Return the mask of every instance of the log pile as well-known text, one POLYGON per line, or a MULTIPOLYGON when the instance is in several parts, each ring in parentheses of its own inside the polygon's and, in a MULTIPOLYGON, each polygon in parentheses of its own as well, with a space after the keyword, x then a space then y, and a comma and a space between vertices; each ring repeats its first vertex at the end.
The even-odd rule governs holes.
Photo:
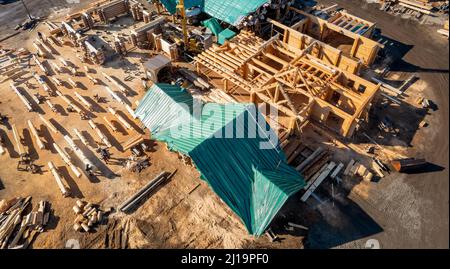
POLYGON ((80 232, 84 231, 85 232, 89 232, 93 229, 98 225, 103 224, 106 217, 106 214, 110 213, 112 209, 110 208, 106 210, 102 210, 98 205, 85 201, 77 200, 75 206, 73 206, 73 211, 75 212, 76 216, 73 227, 75 231, 80 232))
POLYGON ((26 211, 31 204, 31 196, 24 198, 19 197, 9 200, 0 200, 0 248, 5 249, 7 248, 12 249, 24 249, 28 247, 38 233, 44 232, 45 227, 48 223, 51 211, 50 206, 46 201, 40 201, 37 209, 25 215, 26 211))

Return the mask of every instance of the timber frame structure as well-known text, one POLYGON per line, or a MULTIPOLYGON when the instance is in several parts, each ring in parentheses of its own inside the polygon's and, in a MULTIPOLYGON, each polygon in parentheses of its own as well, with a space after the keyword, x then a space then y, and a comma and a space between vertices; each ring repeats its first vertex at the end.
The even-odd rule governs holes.
MULTIPOLYGON (((380 87, 354 74, 354 70, 348 71, 339 68, 339 61, 330 61, 315 56, 315 50, 323 51, 324 44, 316 40, 310 39, 310 43, 300 43, 296 47, 282 35, 278 34, 266 41, 243 29, 240 34, 222 46, 214 46, 195 57, 195 63, 198 73, 210 76, 218 75, 222 80, 223 91, 231 95, 241 102, 265 103, 276 108, 281 113, 278 124, 285 127, 291 132, 303 128, 309 121, 318 123, 344 137, 350 137, 356 128, 360 119, 364 117, 369 108, 370 104, 380 87)), ((291 28, 290 33, 299 33, 291 28)), ((338 53, 339 57, 345 57, 338 53)))
POLYGON ((326 43, 331 44, 338 49, 342 44, 349 45, 349 49, 340 49, 349 57, 359 59, 365 66, 369 66, 373 64, 380 49, 384 47, 383 45, 369 38, 373 35, 376 24, 360 18, 343 11, 338 12, 333 16, 326 20, 303 11, 292 7, 288 8, 294 12, 302 15, 304 18, 298 22, 291 26, 291 28, 298 31, 306 34, 326 43), (340 40, 347 40, 341 44, 340 40))

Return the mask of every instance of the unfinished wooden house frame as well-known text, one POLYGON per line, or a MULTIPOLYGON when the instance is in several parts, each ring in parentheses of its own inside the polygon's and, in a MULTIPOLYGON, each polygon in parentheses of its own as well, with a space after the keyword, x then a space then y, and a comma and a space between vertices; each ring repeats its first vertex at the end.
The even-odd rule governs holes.
POLYGON ((369 22, 355 16, 342 11, 338 12, 333 16, 327 20, 315 16, 300 10, 290 7, 292 11, 304 16, 305 17, 290 28, 306 34, 332 46, 340 50, 349 57, 361 60, 364 65, 369 66, 373 64, 379 51, 383 46, 370 38, 375 30, 375 23, 369 22))
POLYGON ((237 36, 222 46, 214 46, 196 57, 195 62, 198 73, 213 77, 217 74, 222 80, 223 90, 242 102, 265 103, 278 109, 281 115, 278 124, 285 127, 290 131, 299 130, 309 121, 317 122, 340 135, 346 137, 351 136, 358 124, 370 107, 371 102, 380 86, 369 82, 350 72, 341 69, 331 62, 315 57, 313 52, 324 45, 320 42, 314 41, 303 47, 291 45, 278 34, 266 41, 247 31, 242 31, 237 36))
POLYGON ((337 67, 343 70, 354 74, 358 73, 362 65, 360 60, 347 56, 340 50, 311 37, 283 24, 273 20, 269 19, 268 20, 272 25, 271 37, 278 34, 283 42, 293 48, 303 50, 313 43, 317 44, 307 53, 327 63, 337 67))

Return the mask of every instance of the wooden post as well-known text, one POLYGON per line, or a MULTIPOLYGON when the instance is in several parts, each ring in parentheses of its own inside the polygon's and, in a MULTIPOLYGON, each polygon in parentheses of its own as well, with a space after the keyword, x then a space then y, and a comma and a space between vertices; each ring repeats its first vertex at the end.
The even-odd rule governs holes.
POLYGON ((14 124, 10 127, 12 127, 13 134, 17 147, 18 152, 20 156, 21 156, 26 153, 25 149, 23 147, 21 139, 22 141, 22 139, 17 130, 15 124, 14 124))
POLYGON ((70 195, 70 190, 68 190, 64 184, 61 177, 53 163, 50 161, 48 164, 49 169, 53 175, 56 181, 58 186, 64 197, 66 197, 70 195))
POLYGON ((68 144, 72 149, 80 160, 84 165, 86 167, 90 166, 92 172, 97 170, 97 167, 88 159, 84 153, 74 142, 67 134, 64 138, 68 144))
POLYGON ((108 86, 104 86, 104 87, 111 96, 112 97, 118 102, 122 104, 124 104, 124 101, 113 91, 108 86))
POLYGON ((295 117, 291 117, 293 118, 290 118, 289 122, 288 133, 291 134, 292 134, 292 133, 295 129, 296 124, 297 120, 297 118, 295 117))
POLYGON ((33 134, 36 140, 36 142, 38 146, 38 148, 42 150, 46 148, 45 147, 35 127, 31 121, 29 119, 27 122, 32 134, 33 134))
POLYGON ((18 96, 24 104, 25 106, 29 112, 33 111, 33 106, 32 108, 31 104, 25 97, 15 86, 11 81, 10 85, 13 90, 18 96))
POLYGON ((356 37, 352 46, 350 54, 353 57, 355 57, 357 50, 357 49, 359 45, 360 40, 359 37, 356 37))
POLYGON ((109 107, 106 109, 119 120, 127 129, 131 129, 131 125, 120 115, 119 115, 113 108, 109 107))
POLYGON ((74 128, 74 131, 76 135, 81 141, 85 146, 88 146, 88 142, 87 140, 77 128, 74 128))
POLYGON ((86 99, 77 92, 74 92, 74 93, 77 98, 78 99, 84 104, 89 111, 93 111, 93 107, 91 103, 86 100, 86 99))
POLYGON ((94 129, 101 140, 108 148, 112 147, 111 143, 109 141, 105 135, 102 132, 96 125, 92 120, 88 120, 90 121, 88 122, 91 128, 94 129))
POLYGON ((223 80, 224 90, 224 91, 228 93, 228 80, 224 78, 223 80))
POLYGON ((250 94, 250 102, 256 104, 256 96, 257 96, 255 92, 253 90, 250 94))
POLYGON ((62 159, 71 169, 77 178, 80 178, 82 174, 81 173, 77 167, 72 163, 68 155, 55 143, 52 144, 62 159))
POLYGON ((42 121, 53 133, 58 134, 59 132, 52 123, 46 120, 43 116, 39 114, 39 116, 42 121))

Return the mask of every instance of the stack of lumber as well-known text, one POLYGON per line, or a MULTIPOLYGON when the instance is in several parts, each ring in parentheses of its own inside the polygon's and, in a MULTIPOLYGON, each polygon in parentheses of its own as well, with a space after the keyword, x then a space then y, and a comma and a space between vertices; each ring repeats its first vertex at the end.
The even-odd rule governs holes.
POLYGON ((331 162, 323 164, 310 180, 308 181, 306 186, 303 188, 307 191, 302 195, 301 199, 304 203, 310 197, 315 190, 330 174, 336 166, 336 163, 335 163, 331 161, 331 162))
MULTIPOLYGON (((352 159, 347 165, 343 173, 346 176, 358 176, 362 177, 364 181, 370 182, 371 181, 373 177, 373 173, 366 167, 362 164, 352 159)), ((381 177, 380 178, 384 176, 382 172, 380 175, 376 169, 377 174, 381 177)))
POLYGON ((24 68, 24 64, 26 64, 22 59, 14 56, 11 51, 8 51, 3 53, 0 52, 0 83, 4 82, 10 79, 13 80, 19 77, 23 74, 24 68))
POLYGON ((106 210, 102 210, 99 206, 85 201, 77 200, 75 206, 73 206, 73 211, 75 212, 76 216, 73 227, 75 231, 80 232, 82 231, 87 232, 91 231, 96 225, 102 224, 105 218, 105 214, 110 213, 112 209, 110 208, 106 210))
POLYGON ((23 214, 31 203, 31 196, 24 198, 19 197, 9 200, 0 200, 0 249, 10 248, 19 249, 27 248, 37 234, 44 231, 44 228, 48 223, 50 215, 50 205, 45 201, 40 201, 37 210, 33 211, 26 215, 23 214))
POLYGON ((398 0, 400 6, 402 6, 412 10, 417 11, 421 13, 426 14, 428 15, 432 13, 433 6, 432 6, 429 4, 422 1, 406 0, 398 0))
POLYGON ((142 200, 152 192, 156 190, 161 184, 171 178, 176 172, 176 169, 174 172, 169 175, 169 173, 164 171, 162 172, 158 175, 152 180, 144 186, 136 193, 128 199, 123 202, 119 207, 119 210, 123 212, 127 212, 131 210, 137 206, 142 200))
POLYGON ((324 148, 318 147, 312 154, 296 167, 296 170, 300 172, 304 177, 306 182, 307 182, 312 178, 313 178, 316 173, 319 172, 322 167, 330 160, 331 156, 329 152, 329 151, 322 149, 324 148))

